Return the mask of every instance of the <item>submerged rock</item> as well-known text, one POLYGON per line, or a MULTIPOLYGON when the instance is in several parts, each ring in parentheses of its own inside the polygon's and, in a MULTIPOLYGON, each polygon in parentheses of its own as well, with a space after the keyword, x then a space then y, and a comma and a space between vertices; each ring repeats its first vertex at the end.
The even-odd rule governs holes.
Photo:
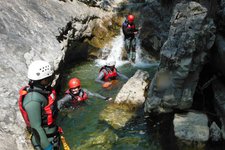
POLYGON ((135 107, 133 105, 121 104, 111 103, 113 104, 109 104, 100 114, 100 120, 101 120, 105 121, 115 129, 118 129, 124 127, 129 120, 133 117, 135 116, 135 107))
POLYGON ((94 133, 92 134, 90 139, 85 140, 84 144, 83 144, 80 146, 74 149, 81 150, 88 150, 93 149, 110 150, 112 148, 112 144, 113 144, 118 140, 118 136, 115 133, 114 134, 112 130, 108 129, 107 129, 103 132, 101 133, 97 132, 99 133, 94 133))
POLYGON ((209 138, 209 134, 208 119, 206 115, 205 114, 189 112, 190 113, 184 114, 175 114, 174 120, 173 120, 175 136, 179 138, 180 139, 191 141, 204 142, 208 140, 209 138))
POLYGON ((115 149, 124 149, 123 146, 120 145, 129 145, 129 148, 126 149, 138 149, 138 146, 141 142, 141 138, 139 137, 122 137, 124 138, 120 138, 117 142, 115 147, 117 148, 115 149))

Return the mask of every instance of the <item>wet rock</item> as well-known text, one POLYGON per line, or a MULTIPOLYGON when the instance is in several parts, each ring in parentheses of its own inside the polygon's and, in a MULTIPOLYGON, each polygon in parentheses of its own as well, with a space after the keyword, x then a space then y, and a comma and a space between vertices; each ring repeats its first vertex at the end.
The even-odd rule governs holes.
MULTIPOLYGON (((62 39, 73 36, 74 39, 79 40, 85 37, 91 36, 90 33, 92 30, 94 24, 99 20, 110 14, 109 13, 98 8, 91 8, 84 4, 77 1, 66 3, 58 1, 28 0, 13 0, 9 1, 5 0, 1 0, 0 11, 1 9, 0 18, 0 65, 1 63, 0 72, 1 77, 0 98, 2 99, 0 107, 1 114, 0 117, 1 130, 0 131, 1 143, 0 145, 1 149, 18 149, 22 150, 27 149, 31 149, 29 146, 29 140, 27 140, 24 133, 25 129, 25 125, 18 108, 17 100, 19 96, 18 92, 20 88, 28 83, 27 74, 27 66, 34 60, 41 59, 49 61, 57 69, 59 65, 60 61, 64 59, 66 49, 57 37, 63 35, 62 39), (66 32, 59 35, 59 32, 58 28, 62 28, 66 26, 61 32, 66 32), (70 20, 74 21, 73 25, 71 24, 70 20)), ((66 41, 65 44, 69 44, 66 41)))
POLYGON ((224 35, 225 31, 224 28, 225 30, 225 1, 223 0, 221 0, 219 5, 220 6, 216 8, 218 8, 216 17, 215 18, 217 19, 215 19, 217 26, 217 28, 218 32, 224 35))
POLYGON ((225 139, 225 124, 222 124, 222 130, 221 128, 222 134, 223 139, 225 139))
POLYGON ((108 129, 107 128, 104 132, 100 132, 94 133, 92 134, 90 139, 86 139, 82 145, 76 148, 78 150, 83 150, 96 149, 107 150, 111 149, 113 144, 118 140, 118 136, 114 133, 113 132, 112 130, 108 129))
POLYGON ((98 22, 99 25, 97 25, 94 27, 93 28, 92 36, 94 36, 88 43, 92 46, 99 49, 99 48, 103 48, 105 45, 107 43, 114 37, 117 35, 118 35, 120 29, 120 25, 122 21, 122 17, 113 16, 112 18, 106 18, 101 21, 98 22))
POLYGON ((212 55, 212 61, 211 63, 213 67, 214 67, 225 75, 225 58, 224 60, 225 56, 225 40, 223 36, 219 34, 217 34, 215 43, 216 49, 213 51, 215 51, 212 55))
POLYGON ((119 3, 123 1, 124 0, 78 0, 90 6, 97 7, 99 7, 106 10, 113 10, 113 8, 117 6, 119 3))
POLYGON ((175 136, 179 138, 180 139, 191 141, 195 141, 202 142, 206 141, 210 138, 209 137, 208 118, 207 117, 205 114, 188 112, 190 113, 184 114, 175 114, 174 121, 173 120, 175 136))
POLYGON ((184 150, 182 149, 189 150, 193 149, 198 150, 203 150, 207 149, 207 147, 206 142, 197 142, 182 140, 176 140, 179 141, 178 144, 178 149, 180 150, 180 149, 184 150))
POLYGON ((213 122, 210 127, 210 137, 212 141, 220 141, 221 139, 221 130, 220 129, 215 122, 213 122))
POLYGON ((139 106, 141 106, 144 102, 146 98, 146 92, 148 88, 149 84, 150 81, 148 72, 146 71, 138 70, 134 75, 134 76, 129 79, 123 86, 119 93, 117 95, 114 102, 119 104, 120 103, 124 103, 131 104, 139 106))
POLYGON ((135 107, 132 105, 121 104, 111 103, 100 113, 100 120, 107 122, 110 125, 115 129, 118 129, 124 127, 129 120, 135 116, 135 107))
POLYGON ((216 107, 214 107, 216 111, 218 116, 219 116, 222 123, 222 135, 224 140, 225 138, 225 127, 224 129, 225 121, 225 92, 224 94, 225 87, 221 82, 219 79, 217 80, 216 80, 212 82, 212 86, 214 93, 214 106, 216 107))
POLYGON ((172 15, 172 11, 167 8, 162 7, 160 3, 160 1, 154 0, 146 0, 146 5, 142 6, 141 13, 141 17, 139 18, 145 18, 139 22, 137 23, 142 23, 141 25, 142 27, 140 33, 141 44, 143 48, 144 49, 153 57, 159 59, 160 50, 163 45, 163 43, 167 40, 169 31, 170 23, 170 19, 172 15))
MULTIPOLYGON (((119 139, 116 144, 115 148, 118 149, 124 149, 124 147, 120 145, 125 145, 125 144, 129 145, 129 148, 127 149, 138 149, 138 145, 141 144, 141 138, 139 137, 122 137, 124 138, 119 138, 119 139)), ((152 148, 154 146, 151 146, 151 150, 152 148)), ((150 148, 147 146, 146 146, 146 147, 150 148)))
POLYGON ((169 111, 174 108, 182 109, 191 108, 193 100, 193 96, 198 82, 199 74, 202 69, 203 65, 208 61, 207 58, 209 54, 209 50, 212 46, 214 42, 215 38, 215 28, 213 20, 207 18, 207 9, 195 2, 189 2, 187 3, 181 3, 177 4, 174 10, 173 15, 171 19, 171 24, 168 38, 161 49, 160 58, 160 64, 158 70, 155 75, 153 80, 152 80, 148 94, 148 97, 145 103, 145 111, 149 112, 153 111, 162 112, 161 110, 167 110, 165 112, 169 111))

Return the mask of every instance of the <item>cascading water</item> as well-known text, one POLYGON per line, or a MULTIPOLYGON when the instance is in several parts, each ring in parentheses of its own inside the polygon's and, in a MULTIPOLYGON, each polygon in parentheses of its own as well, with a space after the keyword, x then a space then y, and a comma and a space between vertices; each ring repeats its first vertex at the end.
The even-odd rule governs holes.
POLYGON ((114 38, 111 43, 109 43, 101 50, 102 52, 102 56, 101 58, 96 60, 97 65, 101 66, 105 65, 108 60, 115 60, 116 62, 116 66, 120 66, 126 63, 128 63, 128 61, 123 61, 122 58, 122 52, 124 45, 124 36, 122 32, 122 30, 121 30, 119 35, 114 38))
MULTIPOLYGON (((101 58, 96 60, 97 67, 98 66, 103 66, 105 65, 107 61, 111 60, 115 60, 116 62, 116 67, 121 66, 130 62, 127 60, 122 60, 123 50, 125 50, 124 47, 124 36, 121 30, 119 35, 114 38, 111 43, 109 43, 101 50, 102 52, 102 56, 101 58)), ((143 68, 152 66, 152 65, 156 63, 151 63, 147 60, 142 57, 143 56, 143 52, 141 48, 141 44, 137 34, 136 43, 136 59, 134 64, 131 64, 134 66, 143 68)))

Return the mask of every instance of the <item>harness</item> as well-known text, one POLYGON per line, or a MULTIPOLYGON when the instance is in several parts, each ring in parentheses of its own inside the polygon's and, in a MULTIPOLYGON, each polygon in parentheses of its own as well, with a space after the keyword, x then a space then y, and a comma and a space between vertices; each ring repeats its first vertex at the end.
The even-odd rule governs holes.
POLYGON ((106 66, 104 66, 100 69, 99 73, 100 72, 104 69, 105 70, 104 73, 104 81, 107 81, 116 79, 117 75, 118 76, 116 68, 114 66, 114 69, 112 70, 106 66))
POLYGON ((72 100, 70 101, 74 104, 77 104, 79 102, 84 101, 88 99, 88 96, 86 92, 85 92, 81 89, 80 88, 79 95, 75 95, 71 93, 69 89, 64 93, 69 94, 72 96, 72 100))
POLYGON ((125 39, 129 38, 133 39, 134 37, 133 31, 134 33, 136 30, 135 24, 131 23, 133 24, 128 24, 130 23, 126 20, 125 20, 122 26, 124 27, 122 27, 123 31, 124 35, 125 35, 125 39), (129 32, 131 33, 128 33, 129 32))
POLYGON ((131 29, 134 30, 135 28, 135 24, 131 23, 133 24, 129 24, 128 21, 125 20, 123 24, 123 26, 127 28, 127 29, 131 29))

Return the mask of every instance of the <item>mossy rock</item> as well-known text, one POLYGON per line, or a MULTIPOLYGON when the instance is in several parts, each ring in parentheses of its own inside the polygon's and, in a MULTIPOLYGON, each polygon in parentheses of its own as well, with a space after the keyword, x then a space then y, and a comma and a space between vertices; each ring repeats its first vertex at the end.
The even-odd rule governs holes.
POLYGON ((118 129, 124 127, 128 121, 136 115, 136 107, 135 107, 131 105, 124 104, 120 104, 112 103, 113 104, 109 104, 100 114, 100 120, 101 120, 105 121, 115 129, 118 129))
POLYGON ((99 132, 94 133, 92 134, 90 139, 83 141, 86 142, 82 145, 76 148, 78 150, 107 150, 111 149, 113 144, 118 140, 118 136, 111 130, 110 129, 106 129, 105 131, 99 133, 99 132))
POLYGON ((89 44, 94 47, 99 48, 99 49, 104 47, 106 43, 108 43, 114 37, 119 34, 120 29, 121 27, 122 21, 122 17, 114 16, 113 17, 109 19, 105 19, 98 25, 93 28, 92 33, 92 38, 88 40, 89 44))

